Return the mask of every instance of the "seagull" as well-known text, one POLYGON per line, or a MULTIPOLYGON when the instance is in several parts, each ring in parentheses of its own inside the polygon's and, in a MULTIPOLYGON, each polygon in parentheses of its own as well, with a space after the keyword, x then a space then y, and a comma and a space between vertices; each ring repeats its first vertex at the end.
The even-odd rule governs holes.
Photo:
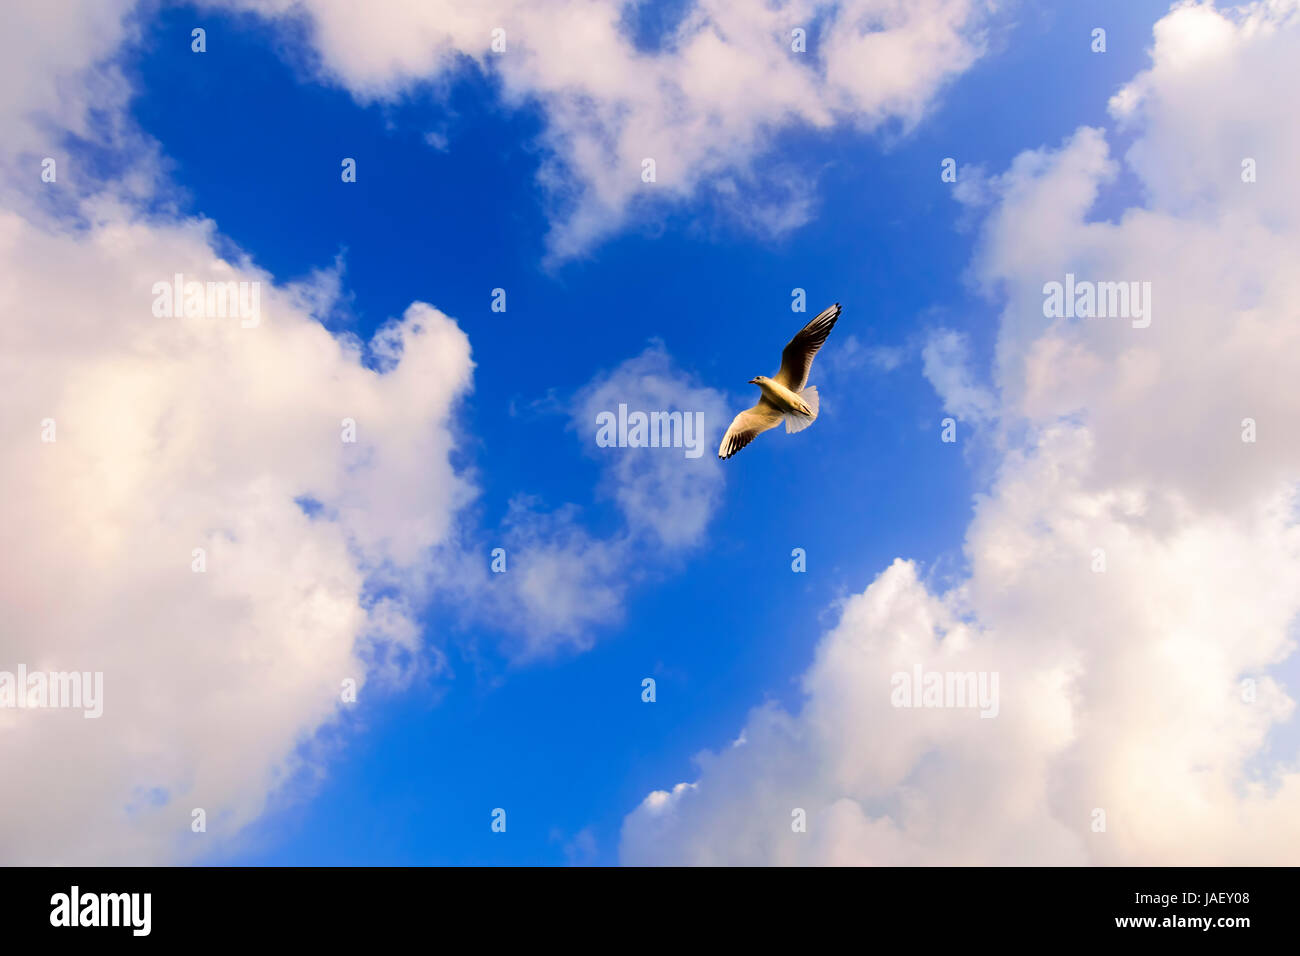
POLYGON ((760 434, 785 421, 787 433, 795 433, 808 427, 818 416, 819 398, 816 387, 805 387, 814 356, 826 340, 841 312, 840 304, 836 303, 812 319, 783 349, 780 369, 774 378, 759 375, 747 383, 759 386, 762 394, 756 405, 739 413, 732 422, 722 439, 718 453, 720 459, 730 458, 760 434))

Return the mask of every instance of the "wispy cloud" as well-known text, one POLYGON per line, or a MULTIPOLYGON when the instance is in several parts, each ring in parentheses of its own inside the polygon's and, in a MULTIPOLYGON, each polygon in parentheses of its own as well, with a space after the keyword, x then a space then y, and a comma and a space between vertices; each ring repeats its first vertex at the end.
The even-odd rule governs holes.
POLYGON ((623 226, 633 212, 643 217, 695 196, 704 184, 742 221, 767 234, 785 232, 808 220, 811 198, 806 184, 783 168, 770 175, 759 160, 769 151, 772 132, 783 127, 875 129, 889 122, 907 128, 917 123, 945 83, 969 68, 983 52, 982 32, 995 5, 981 0, 919 0, 902 5, 891 0, 790 0, 760 5, 698 0, 654 47, 638 47, 621 0, 578 0, 540 5, 524 0, 473 2, 413 0, 385 5, 383 17, 358 6, 311 0, 277 4, 232 0, 226 6, 305 22, 321 74, 365 101, 396 99, 426 80, 445 77, 468 61, 500 79, 506 100, 515 105, 540 105, 547 123, 541 139, 549 153, 540 175, 552 203, 551 253, 557 261, 578 255, 623 226), (762 204, 737 199, 741 190, 768 196, 762 204))
MULTIPOLYGON (((568 421, 550 421, 602 465, 596 496, 612 502, 621 520, 613 531, 602 536, 588 531, 576 504, 551 507, 524 492, 514 498, 499 529, 467 528, 461 541, 443 556, 437 587, 465 618, 488 623, 508 633, 516 656, 524 659, 593 645, 598 628, 619 622, 628 590, 675 566, 701 544, 722 495, 723 476, 713 450, 730 417, 723 396, 677 367, 662 345, 653 344, 640 354, 597 376, 567 401, 549 401, 568 421), (626 443, 603 447, 598 440, 603 415, 618 417, 622 405, 624 416, 662 414, 663 434, 684 439, 679 443, 636 447, 626 443), (688 415, 704 424, 698 436, 688 432, 688 415), (697 438, 701 454, 692 455, 685 438, 697 438), (496 547, 501 550, 495 571, 489 556, 496 547)), ((532 427, 547 427, 545 415, 532 427)))

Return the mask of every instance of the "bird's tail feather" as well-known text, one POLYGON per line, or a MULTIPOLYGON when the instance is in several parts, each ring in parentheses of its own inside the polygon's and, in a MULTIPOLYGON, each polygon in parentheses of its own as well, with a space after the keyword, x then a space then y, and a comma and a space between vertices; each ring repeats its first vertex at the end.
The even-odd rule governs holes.
POLYGON ((806 416, 794 413, 787 413, 784 418, 787 433, 796 433, 808 427, 817 418, 819 411, 819 396, 816 386, 811 386, 804 389, 797 394, 803 400, 810 410, 811 414, 806 416))

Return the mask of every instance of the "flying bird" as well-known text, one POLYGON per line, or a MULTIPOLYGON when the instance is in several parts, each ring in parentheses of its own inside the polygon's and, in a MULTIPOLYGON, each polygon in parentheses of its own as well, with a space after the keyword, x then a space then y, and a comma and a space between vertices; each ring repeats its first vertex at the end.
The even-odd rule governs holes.
POLYGON ((841 307, 836 303, 812 319, 783 349, 780 369, 774 377, 758 376, 748 382, 760 388, 762 394, 756 405, 739 413, 732 422, 722 439, 718 453, 720 459, 730 458, 760 434, 778 425, 784 420, 787 433, 795 433, 809 426, 817 418, 819 407, 817 387, 805 387, 813 359, 839 318, 841 307))

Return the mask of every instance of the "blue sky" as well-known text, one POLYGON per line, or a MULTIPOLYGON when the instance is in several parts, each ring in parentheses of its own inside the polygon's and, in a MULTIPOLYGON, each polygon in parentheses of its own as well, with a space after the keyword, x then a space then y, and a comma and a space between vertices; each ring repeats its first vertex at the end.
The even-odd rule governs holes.
POLYGON ((396 104, 360 106, 344 91, 301 82, 263 22, 171 8, 155 18, 128 62, 139 83, 131 113, 165 151, 185 210, 205 215, 276 277, 298 278, 343 256, 349 304, 337 324, 366 338, 414 299, 428 300, 463 323, 478 365, 465 427, 475 438, 465 453, 481 475, 483 521, 491 528, 516 493, 535 495, 552 506, 574 501, 595 524, 609 503, 593 500, 596 469, 561 416, 519 412, 553 392, 565 396, 658 338, 678 363, 744 405, 748 377, 770 371, 779 347, 807 319, 790 313, 790 289, 806 287, 813 312, 836 300, 846 309, 826 355, 850 332, 865 345, 908 349, 908 360, 893 372, 864 374, 805 439, 819 466, 788 443, 758 443, 730 465, 725 503, 713 522, 709 545, 631 596, 624 623, 601 634, 592 651, 512 668, 489 634, 464 633, 432 607, 424 619, 429 636, 447 647, 455 677, 369 703, 312 797, 266 817, 252 846, 222 862, 284 864, 565 863, 566 848, 583 829, 595 837, 585 862, 614 863, 621 818, 649 791, 690 775, 692 754, 735 735, 749 709, 766 699, 791 702, 829 609, 901 553, 953 571, 970 511, 971 477, 958 450, 935 441, 942 404, 920 372, 916 343, 935 322, 969 332, 980 352, 990 351, 995 309, 961 282, 973 240, 937 171, 943 157, 1000 169, 1025 146, 1055 142, 1080 123, 1101 123, 1107 97, 1141 66, 1149 21, 1162 5, 1117 2, 1023 12, 996 36, 995 53, 952 85, 917 129, 901 135, 791 131, 773 149, 817 186, 814 221, 775 241, 745 233, 702 200, 622 231, 578 261, 544 269, 546 216, 536 180, 538 113, 503 107, 492 82, 468 66, 443 90, 425 90, 396 104), (199 62, 177 38, 201 21, 211 51, 199 62), (766 346, 756 354, 735 354, 730 340, 762 329, 766 346), (1112 41, 1104 58, 1088 50, 1091 27, 1105 23, 1112 41), (789 572, 791 547, 805 547, 811 567, 804 577, 789 572), (508 834, 493 834, 485 823, 494 807, 508 808, 508 834), (341 184, 337 156, 358 159, 358 183, 341 184), (801 491, 797 508, 767 503, 789 486, 801 491), (490 312, 491 289, 507 289, 508 312, 490 312), (644 676, 658 680, 657 703, 639 700, 644 676), (429 129, 446 129, 445 152, 424 141, 429 129))
MULTIPOLYGON (((619 52, 591 46, 579 70, 538 50, 541 20, 511 19, 513 61, 496 68, 449 25, 455 59, 429 66, 421 39, 444 28, 396 5, 371 24, 309 4, 317 21, 248 13, 240 0, 200 7, 119 2, 113 27, 59 23, 43 56, 76 95, 21 107, 43 124, 13 127, 17 163, 57 154, 69 192, 0 196, 33 230, 11 275, 80 261, 89 292, 60 301, 62 273, 14 300, 46 300, 52 338, 16 335, 10 349, 33 371, 13 419, 58 413, 65 457, 20 463, 59 495, 0 489, 16 539, 35 541, 65 512, 69 539, 138 513, 127 533, 90 535, 80 604, 97 635, 133 614, 139 634, 70 645, 145 703, 105 714, 123 769, 98 781, 80 810, 98 861, 182 860, 216 864, 616 864, 620 862, 1025 862, 1132 862, 1193 861, 1162 821, 1209 828, 1178 796, 1219 768, 1205 814, 1275 826, 1296 803, 1285 687, 1293 684, 1295 524, 1265 518, 1297 473, 1287 448, 1239 449, 1237 420, 1252 413, 1276 436, 1289 411, 1262 383, 1290 380, 1285 326, 1246 340, 1258 304, 1290 301, 1272 263, 1289 256, 1290 194, 1267 181, 1240 200, 1239 157, 1279 168, 1294 145, 1273 118, 1267 64, 1300 61, 1209 9, 1175 11, 1159 0, 921 4, 957 21, 962 44, 920 54, 897 101, 854 79, 851 61, 825 61, 834 6, 816 3, 808 53, 828 80, 797 110, 781 98, 791 73, 737 95, 702 63, 674 72, 686 107, 727 101, 738 116, 724 149, 631 83, 608 93, 633 131, 682 148, 685 186, 662 155, 663 181, 636 192, 601 176, 640 155, 636 137, 583 153, 619 52), (195 269, 209 251, 275 283, 266 336, 165 327, 131 310, 154 276, 195 269), (719 465, 712 449, 792 333, 833 301, 844 313, 812 369, 823 407, 815 426, 793 437, 774 431, 719 465), (935 663, 961 654, 1004 675, 1004 720, 939 726, 867 705, 876 671, 911 655, 935 663), (640 395, 656 375, 712 411, 700 463, 667 448, 625 471, 624 449, 599 449, 586 402, 640 395), (1042 283, 1066 271, 1155 279, 1162 315, 1145 338, 1097 324, 1046 328, 1038 319, 1042 283), (331 700, 378 593, 408 598, 419 634, 403 680, 369 678, 355 706, 331 700), (431 375, 427 390, 355 367, 346 343, 367 343, 361 362, 381 369, 372 341, 415 303, 429 303, 441 345, 429 354, 408 339, 403 364, 431 375), (634 489, 702 496, 705 518, 682 545, 662 545, 617 495, 634 489), (837 840, 805 852, 766 838, 763 822, 798 800, 837 840), (332 422, 355 406, 381 465, 374 475, 333 446, 332 422), (199 591, 158 555, 225 534, 199 591), (1261 708, 1228 717, 1205 686, 1259 680, 1261 708), (403 521, 385 502, 449 523, 450 533, 418 531, 418 558, 398 558, 403 521), (101 449, 84 441, 101 400, 107 416, 140 421, 101 449), (250 660, 301 670, 278 707, 250 660), (1126 822, 1109 845, 1088 845, 1095 806, 1126 822), (519 578, 555 558, 555 588, 521 598, 519 578), (1242 300, 1223 292, 1224 248, 1241 249, 1242 300), (190 806, 210 801, 210 842, 187 844, 190 806), (328 500, 305 524, 287 503, 310 486, 328 500), (151 728, 192 694, 199 703, 159 740, 151 728), (698 780, 658 818, 646 795, 698 780), (286 302, 334 283, 333 295, 310 314, 286 302), (1237 809, 1254 785, 1292 800, 1237 809), (124 788, 157 804, 118 820, 124 788), (496 546, 510 550, 507 575, 483 574, 496 546), (1082 573, 1103 543, 1114 574, 1082 573), (316 582, 341 603, 322 626, 316 582), (103 493, 77 511, 83 471, 103 493), (175 650, 174 632, 194 626, 194 655, 175 650), (407 405, 432 445, 401 432, 407 405), (432 380, 431 369, 463 371, 467 388, 432 380), (940 179, 943 158, 958 160, 959 188, 940 179), (766 214, 805 220, 782 230, 761 227, 766 214), (104 313, 97 326, 61 325, 83 311, 104 313), (957 444, 939 441, 947 415, 959 418, 957 444), (471 498, 455 504, 448 461, 471 498), (357 182, 340 180, 342 158, 356 158, 357 182), (63 202, 94 223, 75 233, 63 202), (89 581, 122 598, 100 608, 89 581), (806 550, 807 572, 791 572, 791 549, 806 550), (506 833, 490 829, 493 808, 508 811, 506 833), (791 311, 792 289, 806 290, 807 312, 791 311), (1243 207, 1277 233, 1240 224, 1243 207), (1162 653, 1204 663, 1184 673, 1162 653), (327 418, 328 454, 311 436, 327 418), (1161 775, 1130 780, 1135 762, 1161 775), (1210 380, 1220 405, 1200 405, 1210 380)), ((706 7, 736 50, 753 40, 719 3, 625 3, 621 27, 647 62, 671 63, 706 7)), ((107 752, 81 727, 39 739, 42 751, 107 752)), ((1252 852, 1254 830, 1201 841, 1203 853, 1252 852)), ((13 566, 63 568, 67 557, 28 546, 13 566)), ((51 637, 25 649, 31 660, 80 626, 48 615, 51 637)))

